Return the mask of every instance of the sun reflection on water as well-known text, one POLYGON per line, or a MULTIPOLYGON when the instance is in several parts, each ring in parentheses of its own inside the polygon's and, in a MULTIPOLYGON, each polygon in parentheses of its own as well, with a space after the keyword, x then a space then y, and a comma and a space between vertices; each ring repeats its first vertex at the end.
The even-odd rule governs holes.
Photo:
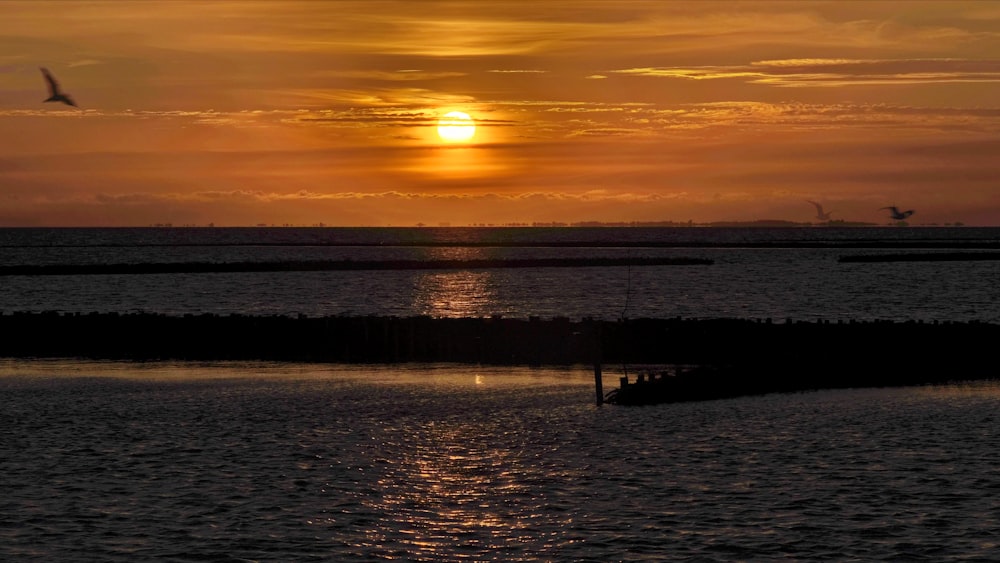
POLYGON ((384 461, 386 469, 376 488, 381 494, 374 499, 379 513, 385 515, 379 526, 369 530, 369 540, 375 549, 404 553, 409 557, 433 557, 442 553, 461 554, 471 559, 486 552, 494 552, 521 543, 531 520, 533 496, 518 467, 522 464, 517 451, 491 444, 490 436, 447 423, 428 422, 416 428, 400 429, 402 442, 383 446, 404 454, 384 461))
MULTIPOLYGON (((423 314, 435 317, 481 317, 503 312, 497 310, 497 281, 493 272, 489 270, 446 270, 422 273, 416 277, 413 298, 414 309, 423 314)), ((486 249, 470 248, 429 248, 427 258, 433 260, 468 260, 490 258, 486 249)))

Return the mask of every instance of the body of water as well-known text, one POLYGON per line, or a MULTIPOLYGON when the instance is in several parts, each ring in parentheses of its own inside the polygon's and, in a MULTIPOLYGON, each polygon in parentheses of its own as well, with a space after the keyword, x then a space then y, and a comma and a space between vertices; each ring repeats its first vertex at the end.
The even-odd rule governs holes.
MULTIPOLYGON (((594 404, 594 374, 585 368, 496 368, 473 365, 314 365, 257 363, 107 363, 78 360, 0 359, 0 560, 9 561, 812 561, 996 561, 1000 555, 1000 433, 997 418, 1000 384, 994 381, 936 386, 819 391, 633 408, 594 404)), ((943 320, 1000 321, 999 262, 839 263, 842 254, 995 249, 1000 229, 686 229, 0 229, 0 257, 6 265, 329 260, 664 256, 711 258, 712 265, 686 266, 55 276, 4 276, 0 288, 0 310, 339 315, 648 317, 943 320)), ((619 374, 605 370, 605 391, 614 387, 619 374)))
POLYGON ((527 316, 613 319, 646 317, 900 320, 1000 322, 1000 261, 838 263, 844 255, 940 251, 1000 247, 1000 228, 816 228, 648 228, 292 229, 0 229, 0 262, 6 265, 210 262, 269 262, 319 260, 438 260, 608 257, 620 258, 689 257, 713 260, 712 265, 612 267, 220 273, 60 276, 5 276, 0 291, 0 311, 131 312, 285 315, 376 315, 456 317, 527 316))
POLYGON ((363 367, 250 364, 118 364, 9 361, 2 365, 0 429, 0 559, 7 561, 617 561, 739 561, 794 560, 995 561, 1000 550, 998 385, 994 382, 947 386, 828 391, 633 408, 592 406, 592 374, 585 371, 454 366, 363 367))

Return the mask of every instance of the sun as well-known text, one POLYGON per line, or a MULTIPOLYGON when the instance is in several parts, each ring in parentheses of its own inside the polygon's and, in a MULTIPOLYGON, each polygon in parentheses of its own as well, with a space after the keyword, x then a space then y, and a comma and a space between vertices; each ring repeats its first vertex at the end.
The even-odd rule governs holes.
POLYGON ((468 114, 457 111, 453 111, 444 115, 438 122, 438 133, 442 140, 449 142, 462 142, 470 140, 475 134, 476 127, 473 120, 468 114))

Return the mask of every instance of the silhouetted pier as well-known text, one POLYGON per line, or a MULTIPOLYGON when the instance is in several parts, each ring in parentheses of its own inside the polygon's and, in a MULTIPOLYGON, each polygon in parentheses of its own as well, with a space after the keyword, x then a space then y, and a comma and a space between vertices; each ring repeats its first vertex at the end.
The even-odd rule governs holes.
POLYGON ((449 362, 525 366, 558 365, 655 365, 676 366, 654 377, 665 380, 661 387, 644 387, 647 394, 628 401, 619 389, 617 402, 633 404, 824 388, 909 385, 999 377, 991 344, 1000 340, 1000 325, 979 322, 803 321, 758 319, 632 319, 621 321, 489 317, 485 318, 252 316, 207 314, 175 316, 150 313, 100 313, 18 312, 0 314, 0 357, 69 357, 130 360, 256 360, 345 363, 449 362))
POLYGON ((711 259, 680 257, 628 257, 624 258, 608 257, 584 257, 580 258, 557 258, 434 260, 311 260, 277 261, 126 263, 112 264, 56 264, 0 266, 0 276, 97 275, 123 275, 201 273, 292 272, 325 271, 486 269, 557 267, 671 266, 694 265, 712 265, 711 259))
POLYGON ((898 253, 886 254, 852 255, 841 256, 837 261, 843 263, 864 263, 887 262, 908 262, 949 261, 973 261, 1000 260, 1000 252, 982 252, 943 252, 921 253, 898 253))

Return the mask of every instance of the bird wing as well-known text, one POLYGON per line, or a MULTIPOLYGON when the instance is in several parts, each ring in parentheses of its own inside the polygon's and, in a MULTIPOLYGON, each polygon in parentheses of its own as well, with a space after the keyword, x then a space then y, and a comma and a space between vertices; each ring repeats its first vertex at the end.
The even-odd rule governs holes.
POLYGON ((822 212, 822 208, 821 204, 811 200, 805 200, 815 206, 818 211, 821 212, 822 212))
POLYGON ((55 95, 59 92, 59 88, 58 84, 54 78, 51 74, 46 68, 42 67, 41 71, 47 83, 50 95, 55 95))

